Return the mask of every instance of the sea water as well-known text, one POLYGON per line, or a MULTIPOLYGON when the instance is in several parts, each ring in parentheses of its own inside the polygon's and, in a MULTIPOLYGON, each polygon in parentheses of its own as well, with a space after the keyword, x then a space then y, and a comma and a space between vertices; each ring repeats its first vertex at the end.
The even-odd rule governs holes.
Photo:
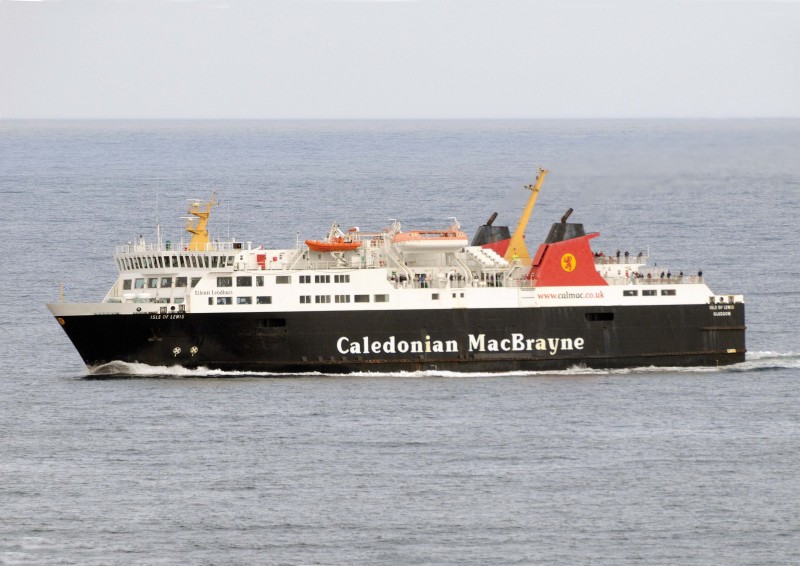
POLYGON ((800 341, 797 334, 800 264, 800 121, 723 120, 719 121, 215 122, 0 122, 0 233, 3 249, 0 283, 0 564, 794 564, 800 562, 800 393, 800 341), (499 223, 514 226, 540 165, 550 169, 526 233, 532 249, 571 206, 572 220, 602 234, 592 242, 597 251, 649 252, 653 269, 704 275, 713 291, 746 295, 748 361, 726 368, 650 368, 480 375, 440 373, 275 376, 127 366, 114 379, 92 379, 44 303, 58 301, 60 284, 66 301, 100 301, 115 279, 114 246, 144 238, 180 241, 188 199, 219 199, 210 224, 212 236, 282 248, 325 235, 331 223, 378 230, 397 218, 406 228, 444 228, 454 215, 470 235, 496 211, 499 223))

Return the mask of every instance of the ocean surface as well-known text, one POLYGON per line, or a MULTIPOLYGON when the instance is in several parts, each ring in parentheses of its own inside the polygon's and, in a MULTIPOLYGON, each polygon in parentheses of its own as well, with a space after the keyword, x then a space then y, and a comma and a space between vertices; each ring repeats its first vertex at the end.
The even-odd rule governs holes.
POLYGON ((0 234, 3 244, 0 301, 0 564, 436 564, 783 565, 800 563, 800 229, 800 120, 721 120, 713 121, 131 122, 0 122, 0 234), (133 366, 111 379, 92 379, 44 303, 58 301, 61 283, 67 301, 100 301, 116 278, 113 247, 162 230, 165 239, 180 240, 187 199, 217 197, 222 203, 210 221, 212 234, 277 247, 325 235, 331 223, 378 229, 397 218, 407 227, 444 227, 454 215, 470 235, 497 210, 499 223, 514 226, 540 165, 550 169, 526 234, 531 248, 571 206, 572 219, 601 234, 594 249, 643 251, 674 273, 703 271, 712 291, 746 294, 749 354, 746 363, 726 368, 591 370, 493 375, 438 373, 285 376, 228 374, 133 366))

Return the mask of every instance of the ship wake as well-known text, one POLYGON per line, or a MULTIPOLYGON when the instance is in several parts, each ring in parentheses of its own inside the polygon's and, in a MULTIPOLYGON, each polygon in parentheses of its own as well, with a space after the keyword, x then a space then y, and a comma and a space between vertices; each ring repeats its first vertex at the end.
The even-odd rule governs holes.
POLYGON ((748 352, 745 363, 716 367, 699 366, 685 367, 660 367, 652 366, 618 369, 598 369, 577 365, 565 370, 535 371, 515 371, 491 373, 458 372, 432 369, 419 371, 359 372, 344 374, 313 372, 301 373, 301 372, 289 373, 233 371, 216 370, 203 367, 190 369, 178 365, 168 366, 153 366, 145 364, 116 361, 91 368, 88 378, 163 378, 170 379, 193 378, 298 377, 351 377, 448 378, 487 376, 498 377, 553 376, 589 376, 682 373, 754 372, 789 369, 800 369, 800 353, 784 353, 768 351, 748 352))

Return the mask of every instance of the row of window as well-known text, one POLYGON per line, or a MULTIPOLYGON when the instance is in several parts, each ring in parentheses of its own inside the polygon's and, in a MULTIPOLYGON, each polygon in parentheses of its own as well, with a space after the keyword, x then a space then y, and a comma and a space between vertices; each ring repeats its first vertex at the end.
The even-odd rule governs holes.
MULTIPOLYGON (((216 305, 230 305, 234 304, 234 297, 226 296, 224 297, 208 297, 208 305, 218 304, 216 305)), ((240 297, 235 297, 237 305, 248 305, 253 304, 253 297, 249 296, 238 296, 240 297)), ((255 296, 255 304, 272 304, 272 296, 255 296)))
MULTIPOLYGON (((661 296, 676 296, 676 289, 661 289, 661 296)), ((638 296, 639 292, 638 290, 623 290, 623 296, 638 296)), ((657 296, 657 290, 642 290, 642 296, 657 296)))
POLYGON ((162 268, 203 268, 210 269, 230 267, 234 265, 235 256, 213 256, 193 254, 183 254, 163 256, 159 255, 149 256, 139 256, 118 258, 118 265, 121 270, 132 270, 162 268))
MULTIPOLYGON (((168 288, 175 287, 187 287, 189 279, 186 277, 160 277, 150 277, 146 278, 127 279, 123 280, 123 290, 140 289, 168 288)), ((201 278, 191 278, 191 287, 195 287, 199 282, 201 278)))
MULTIPOLYGON (((340 274, 338 275, 334 275, 334 283, 350 283, 350 274, 340 274)), ((314 275, 314 283, 331 283, 331 275, 314 275)), ((304 284, 311 284, 311 275, 299 275, 299 283, 304 284)))
MULTIPOLYGON (((183 287, 187 287, 189 278, 185 277, 150 277, 146 278, 127 279, 123 280, 123 290, 135 289, 183 287)), ((242 287, 250 287, 254 286, 261 287, 265 285, 265 276, 218 276, 217 281, 217 287, 242 287)), ((351 277, 347 274, 334 276, 334 283, 349 283, 351 277)), ((291 284, 291 276, 276 276, 276 284, 291 284)), ((330 283, 330 275, 318 275, 314 277, 316 283, 330 283)), ((300 283, 310 283, 311 275, 300 276, 300 283)), ((191 278, 191 286, 195 287, 202 278, 191 278)))
MULTIPOLYGON (((253 297, 249 296, 239 296, 235 297, 227 296, 221 296, 217 297, 208 297, 208 305, 248 305, 253 304, 253 297)), ((327 304, 331 303, 331 295, 303 295, 299 297, 300 304, 327 304)), ((352 301, 356 303, 369 303, 371 299, 377 303, 390 301, 388 294, 377 294, 372 297, 369 295, 365 294, 363 295, 352 295, 352 301)), ((335 303, 351 303, 351 295, 335 295, 333 298, 335 303)), ((272 296, 255 296, 255 304, 272 304, 272 296)))
MULTIPOLYGON (((318 304, 324 304, 331 303, 331 295, 317 295, 313 297, 313 302, 311 295, 302 295, 300 298, 300 304, 309 304, 313 303, 318 304)), ((369 303, 371 298, 369 294, 358 294, 352 296, 352 301, 355 303, 369 303)), ((333 297, 335 303, 350 303, 351 299, 351 295, 335 295, 333 297)), ((372 297, 373 302, 389 302, 389 295, 385 294, 377 294, 372 297)))
MULTIPOLYGON (((235 277, 227 276, 217 276, 217 287, 232 287, 235 281, 235 286, 240 287, 248 287, 253 286, 253 281, 255 278, 255 286, 264 286, 264 276, 239 276, 235 277)), ((350 274, 340 274, 333 277, 335 283, 350 283, 350 274)), ((331 283, 331 275, 314 275, 314 283, 331 283)), ((291 284, 291 276, 276 276, 276 284, 291 284)), ((299 275, 299 282, 302 284, 310 284, 312 281, 312 275, 299 275)))
POLYGON ((253 280, 255 279, 255 286, 264 286, 264 276, 243 276, 232 277, 228 276, 217 277, 217 287, 232 287, 235 280, 235 282, 237 287, 253 287, 253 280))

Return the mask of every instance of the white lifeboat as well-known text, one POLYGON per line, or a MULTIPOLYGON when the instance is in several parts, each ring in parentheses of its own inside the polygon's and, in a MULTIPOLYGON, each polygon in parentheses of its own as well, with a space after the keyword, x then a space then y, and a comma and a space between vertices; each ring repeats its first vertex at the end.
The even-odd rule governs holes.
POLYGON ((454 252, 468 245, 468 238, 457 223, 445 230, 416 230, 404 232, 397 232, 392 239, 393 245, 402 252, 411 253, 431 253, 454 252))

